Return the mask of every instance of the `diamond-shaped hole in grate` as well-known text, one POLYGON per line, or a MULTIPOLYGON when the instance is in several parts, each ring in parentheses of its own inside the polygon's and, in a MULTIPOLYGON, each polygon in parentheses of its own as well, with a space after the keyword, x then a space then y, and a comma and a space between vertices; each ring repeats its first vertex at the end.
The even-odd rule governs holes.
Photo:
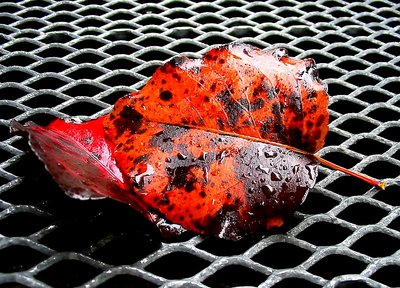
POLYGON ((347 60, 338 64, 337 66, 346 70, 350 71, 359 70, 363 70, 368 67, 367 66, 367 65, 358 61, 352 60, 347 60))
POLYGON ((132 90, 127 89, 129 88, 123 88, 125 89, 118 90, 111 93, 101 98, 101 102, 102 101, 109 104, 113 105, 117 100, 123 96, 124 96, 132 92, 132 90))
POLYGON ((30 78, 31 76, 30 74, 22 71, 15 70, 11 70, 4 73, 0 74, 0 83, 9 82, 18 82, 16 83, 22 82, 30 78))
POLYGON ((229 241, 213 237, 210 237, 205 239, 196 246, 198 248, 219 256, 228 256, 242 254, 255 244, 259 240, 258 238, 254 239, 244 239, 240 241, 229 241))
POLYGON ((384 102, 385 102, 391 98, 390 96, 379 91, 369 90, 365 90, 356 96, 354 96, 360 100, 373 104, 373 103, 384 102))
POLYGON ((347 131, 354 134, 369 132, 376 128, 376 125, 370 122, 365 121, 365 120, 354 118, 350 118, 352 119, 348 119, 342 123, 337 126, 339 128, 347 131))
POLYGON ((62 63, 58 61, 46 61, 42 63, 41 64, 34 67, 33 70, 40 73, 52 72, 57 73, 61 72, 69 68, 70 68, 70 66, 64 63, 62 63))
MULTIPOLYGON (((0 186, 5 184, 9 182, 9 179, 6 179, 0 176, 0 186)), ((2 208, 1 210, 3 210, 2 208)))
POLYGON ((355 113, 359 112, 365 108, 365 107, 357 103, 351 101, 345 100, 339 100, 341 101, 337 101, 329 105, 329 108, 335 111, 343 114, 350 113, 355 113))
POLYGON ((316 263, 308 269, 309 272, 320 276, 326 279, 331 279, 335 277, 340 275, 351 274, 358 274, 366 268, 367 264, 361 261, 345 255, 336 254, 332 254, 323 258, 316 263))
POLYGON ((359 140, 355 143, 353 144, 348 148, 356 152, 363 154, 367 156, 375 154, 382 154, 387 151, 390 147, 390 146, 378 141, 372 139, 366 138, 364 138, 359 140))
POLYGON ((22 51, 29 52, 39 48, 38 44, 25 40, 20 41, 22 42, 16 42, 7 47, 6 49, 11 52, 22 51))
POLYGON ((37 61, 33 58, 29 57, 29 55, 14 55, 12 56, 7 58, 1 61, 0 60, 0 64, 4 65, 5 66, 16 66, 25 67, 37 61))
POLYGON ((391 126, 393 127, 389 127, 382 131, 379 135, 389 140, 397 142, 400 142, 400 127, 396 126, 391 126))
POLYGON ((327 137, 325 141, 325 146, 332 146, 339 145, 348 139, 347 138, 347 137, 337 133, 333 131, 329 131, 327 137))
POLYGON ((7 126, 0 125, 0 141, 2 141, 10 137, 9 131, 9 127, 7 126))
POLYGON ((79 116, 81 115, 90 116, 100 111, 102 108, 95 104, 88 102, 83 101, 79 101, 72 104, 60 110, 61 112, 65 113, 70 116, 79 116))
POLYGON ((120 86, 130 86, 134 84, 140 80, 138 79, 137 79, 131 75, 122 73, 117 74, 119 75, 115 75, 102 81, 102 83, 107 85, 111 87, 120 86))
POLYGON ((67 84, 65 81, 55 77, 51 76, 48 76, 41 78, 36 81, 29 84, 30 87, 37 90, 46 89, 55 90, 67 84))
POLYGON ((119 58, 117 58, 103 65, 103 67, 107 68, 111 70, 115 70, 120 69, 130 70, 136 67, 138 67, 139 64, 129 59, 119 58))
POLYGON ((377 281, 390 287, 395 287, 400 286, 400 276, 399 278, 400 272, 400 266, 394 265, 390 265, 383 267, 378 270, 370 276, 370 278, 377 281))
MULTIPOLYGON (((372 52, 372 53, 367 54, 361 58, 364 59, 372 63, 377 63, 381 62, 384 63, 388 63, 391 59, 388 57, 379 53, 372 52)), ((368 42, 369 44, 370 46, 372 42, 368 42)), ((372 44, 373 45, 378 45, 376 44, 372 44)), ((378 48, 379 46, 375 47, 378 48)), ((365 49, 364 47, 363 49, 365 49)))
POLYGON ((26 90, 19 87, 9 87, 5 86, 4 88, 0 89, 0 95, 2 96, 2 100, 15 100, 29 93, 26 90))
POLYGON ((347 82, 360 87, 370 85, 375 85, 380 81, 366 75, 354 75, 347 79, 347 82))
POLYGON ((320 285, 313 283, 304 279, 298 278, 286 278, 277 283, 272 286, 274 288, 279 288, 298 287, 317 288, 321 287, 320 285))
POLYGON ((358 159, 354 158, 347 154, 345 154, 341 152, 331 152, 324 155, 324 159, 325 159, 334 163, 338 165, 342 166, 346 168, 350 168, 357 164, 359 161, 358 159))
POLYGON ((375 161, 377 162, 373 162, 365 167, 362 171, 365 174, 369 175, 378 179, 393 178, 395 178, 400 175, 400 167, 396 165, 389 162, 383 161, 375 161))
POLYGON ((96 39, 86 39, 81 41, 80 41, 76 43, 76 44, 72 46, 77 49, 99 49, 104 45, 106 45, 103 42, 95 40, 96 39))
MULTIPOLYGON (((130 55, 137 51, 135 48, 123 43, 116 43, 116 44, 104 50, 104 52, 109 54, 112 55, 130 55)), ((153 60, 155 59, 151 59, 149 60, 153 60)))
POLYGON ((193 255, 189 253, 177 251, 166 255, 158 259, 154 262, 145 267, 145 270, 168 279, 181 279, 192 276, 202 270, 209 265, 210 262, 206 260, 193 255), (172 262, 175 265, 171 265, 172 262))
POLYGON ((373 70, 373 73, 380 76, 384 78, 398 76, 396 77, 400 77, 400 70, 397 70, 391 67, 381 66, 379 66, 379 67, 373 70))
POLYGON ((398 194, 400 190, 400 187, 398 186, 389 186, 384 190, 380 191, 374 195, 374 198, 378 200, 382 201, 390 205, 396 206, 400 206, 400 198, 398 194))
POLYGON ((0 106, 0 119, 6 119, 6 120, 14 118, 22 113, 23 112, 19 109, 15 107, 6 105, 2 105, 4 106, 0 106))
MULTIPOLYGON (((306 200, 305 201, 300 207, 297 211, 308 214, 312 214, 325 213, 332 209, 332 208, 338 204, 339 203, 335 200, 324 195, 320 193, 312 192, 310 192, 307 196, 306 200)), ((320 172, 319 175, 321 174, 320 172)))
POLYGON ((157 285, 144 279, 137 276, 131 275, 121 274, 113 277, 101 284, 96 287, 101 288, 111 288, 109 287, 122 288, 137 287, 144 288, 155 288, 160 286, 158 285, 157 285))
POLYGON ((18 213, 14 213, 0 220, 0 230, 3 235, 11 237, 20 236, 27 236, 44 228, 51 223, 51 219, 31 213, 23 212, 18 213))
POLYGON ((360 180, 353 177, 347 176, 342 176, 337 179, 331 183, 326 186, 326 188, 338 194, 345 196, 350 196, 361 195, 371 189, 371 186, 363 181, 360 180))
POLYGON ((378 108, 368 113, 368 116, 380 121, 385 122, 391 121, 395 121, 400 119, 400 113, 392 109, 386 108, 378 108))
POLYGON ((291 268, 295 267, 300 264, 306 260, 311 256, 312 252, 299 247, 292 244, 286 243, 275 243, 265 248, 257 254, 252 257, 253 260, 262 264, 276 269, 291 268))
POLYGON ((76 80, 85 79, 94 79, 104 74, 103 73, 103 72, 99 70, 87 67, 86 67, 79 69, 72 72, 66 75, 67 76, 72 78, 76 80))
POLYGON ((356 203, 347 207, 337 215, 337 217, 345 220, 355 224, 362 225, 374 224, 381 220, 385 216, 387 215, 387 212, 384 210, 375 206, 365 203, 356 203))
POLYGON ((39 56, 45 58, 51 57, 62 58, 70 54, 72 52, 62 47, 58 47, 52 46, 54 47, 49 46, 51 47, 46 48, 36 54, 39 56))
POLYGON ((257 286, 261 283, 266 280, 267 276, 259 272, 244 266, 240 265, 228 265, 219 270, 212 275, 207 278, 203 281, 204 284, 211 287, 224 287, 247 286, 257 286))
POLYGON ((101 273, 101 270, 83 262, 78 260, 71 260, 62 260, 56 263, 35 275, 35 278, 48 284, 54 287, 74 287, 82 284, 91 279, 100 273, 101 273))
POLYGON ((89 84, 79 84, 66 90, 63 92, 66 94, 73 97, 82 96, 87 96, 92 97, 104 91, 100 88, 96 86, 89 84))
POLYGON ((47 256, 38 251, 26 246, 16 245, 12 246, 0 249, 0 259, 3 259, 0 262, 0 272, 6 273, 10 273, 23 271, 28 269, 46 259, 47 256), (7 259, 7 261, 4 260, 7 259))
POLYGON ((344 74, 340 72, 332 69, 328 67, 322 67, 318 69, 319 73, 321 79, 330 79, 328 78, 335 79, 339 78, 344 74))
POLYGON ((89 63, 94 64, 104 59, 102 56, 95 53, 89 50, 90 51, 83 51, 83 52, 76 55, 71 58, 69 58, 70 61, 75 63, 78 64, 82 64, 89 63))
POLYGON ((0 146, 0 162, 3 162, 9 159, 14 156, 13 154, 9 152, 2 149, 1 148, 0 146))
POLYGON ((158 67, 157 65, 153 65, 149 66, 145 68, 138 71, 138 73, 144 76, 149 77, 155 72, 158 67))
POLYGON ((49 108, 54 107, 64 102, 65 100, 54 95, 44 93, 44 94, 37 95, 37 96, 26 101, 23 103, 26 105, 33 108, 43 107, 47 107, 49 108))
POLYGON ((400 232, 400 217, 398 217, 392 221, 388 226, 389 228, 394 229, 400 232))
POLYGON ((327 222, 317 222, 308 227, 297 235, 297 238, 307 241, 310 243, 320 246, 330 245, 334 245, 340 243, 345 239, 352 234, 352 231, 339 225, 327 222))
POLYGON ((350 248, 354 250, 372 257, 382 257, 391 255, 398 250, 400 243, 400 239, 395 238, 386 234, 379 232, 373 232, 365 235, 355 242, 350 248))
POLYGON ((398 89, 400 81, 393 81, 388 83, 381 87, 384 89, 388 91, 396 94, 398 93, 398 89))

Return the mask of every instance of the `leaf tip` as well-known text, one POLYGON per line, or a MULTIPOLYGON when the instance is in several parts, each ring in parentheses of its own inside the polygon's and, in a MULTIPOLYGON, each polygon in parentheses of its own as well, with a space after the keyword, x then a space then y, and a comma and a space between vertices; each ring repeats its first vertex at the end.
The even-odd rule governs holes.
POLYGON ((384 181, 380 181, 380 183, 379 181, 377 185, 381 190, 385 190, 386 186, 387 188, 387 183, 384 181))

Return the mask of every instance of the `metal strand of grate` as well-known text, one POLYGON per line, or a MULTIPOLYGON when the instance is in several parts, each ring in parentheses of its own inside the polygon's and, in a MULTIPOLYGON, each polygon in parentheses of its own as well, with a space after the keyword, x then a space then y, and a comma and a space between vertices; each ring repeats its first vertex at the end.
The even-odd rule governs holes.
POLYGON ((110 200, 88 201, 73 200, 64 195, 29 150, 25 139, 8 134, 9 119, 45 124, 56 117, 75 116, 85 120, 107 113, 114 102, 128 92, 140 89, 158 66, 178 53, 197 58, 213 45, 239 40, 264 48, 281 46, 287 48, 292 56, 314 58, 329 88, 331 121, 326 146, 319 153, 322 157, 344 166, 380 178, 399 180, 400 172, 400 77, 400 5, 397 1, 379 0, 355 1, 333 0, 300 1, 292 0, 268 0, 264 1, 224 0, 205 2, 164 0, 160 2, 116 0, 106 1, 82 1, 26 0, 0 3, 0 287, 216 287, 250 286, 271 287, 400 287, 400 207, 399 186, 393 185, 383 192, 340 173, 321 166, 318 182, 292 221, 277 233, 261 235, 235 243, 188 233, 169 240, 162 240, 152 225, 130 208, 110 200))

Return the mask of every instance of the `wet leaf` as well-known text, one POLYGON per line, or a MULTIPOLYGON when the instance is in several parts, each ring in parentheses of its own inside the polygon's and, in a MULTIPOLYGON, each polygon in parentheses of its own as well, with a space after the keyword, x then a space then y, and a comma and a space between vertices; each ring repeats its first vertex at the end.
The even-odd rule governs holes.
POLYGON ((324 85, 318 79, 314 61, 310 59, 300 60, 289 57, 284 49, 265 51, 243 44, 232 44, 213 49, 206 53, 202 59, 191 60, 183 57, 175 58, 158 69, 142 90, 119 99, 109 115, 83 124, 68 123, 58 120, 45 129, 31 124, 23 128, 14 122, 14 129, 29 132, 32 148, 47 166, 50 173, 69 194, 80 195, 80 189, 87 191, 85 196, 104 195, 130 204, 165 231, 173 233, 183 231, 177 225, 202 234, 211 234, 222 238, 237 240, 255 231, 282 225, 284 217, 293 213, 305 198, 309 189, 315 184, 318 160, 311 154, 322 147, 328 130, 327 96, 324 85), (61 164, 69 174, 61 177, 58 165, 48 163, 52 161, 61 164))

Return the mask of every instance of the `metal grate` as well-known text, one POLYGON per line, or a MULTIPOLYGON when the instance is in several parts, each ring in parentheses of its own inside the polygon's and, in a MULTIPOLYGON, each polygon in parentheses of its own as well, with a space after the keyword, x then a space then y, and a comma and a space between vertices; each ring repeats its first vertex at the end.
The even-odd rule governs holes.
POLYGON ((377 287, 400 286, 400 200, 399 187, 391 186, 385 191, 378 191, 356 180, 325 168, 320 168, 319 181, 293 220, 277 234, 259 236, 239 242, 231 242, 197 236, 191 233, 166 241, 161 240, 154 228, 128 207, 110 200, 88 201, 73 200, 65 196, 28 150, 25 139, 8 134, 8 121, 13 118, 23 122, 29 120, 44 124, 55 117, 76 116, 87 119, 106 113, 117 99, 126 93, 140 88, 157 67, 179 52, 196 58, 212 45, 240 40, 263 48, 281 46, 286 47, 292 56, 314 58, 318 64, 321 77, 329 84, 331 123, 326 146, 319 153, 329 160, 379 178, 400 179, 400 96, 399 92, 400 60, 400 6, 397 1, 379 0, 356 1, 320 0, 306 2, 291 0, 269 0, 257 2, 240 0, 203 2, 167 0, 155 3, 144 1, 75 1, 34 0, 0 2, 0 287, 7 287, 158 287, 218 287, 247 286, 274 287, 377 287))

